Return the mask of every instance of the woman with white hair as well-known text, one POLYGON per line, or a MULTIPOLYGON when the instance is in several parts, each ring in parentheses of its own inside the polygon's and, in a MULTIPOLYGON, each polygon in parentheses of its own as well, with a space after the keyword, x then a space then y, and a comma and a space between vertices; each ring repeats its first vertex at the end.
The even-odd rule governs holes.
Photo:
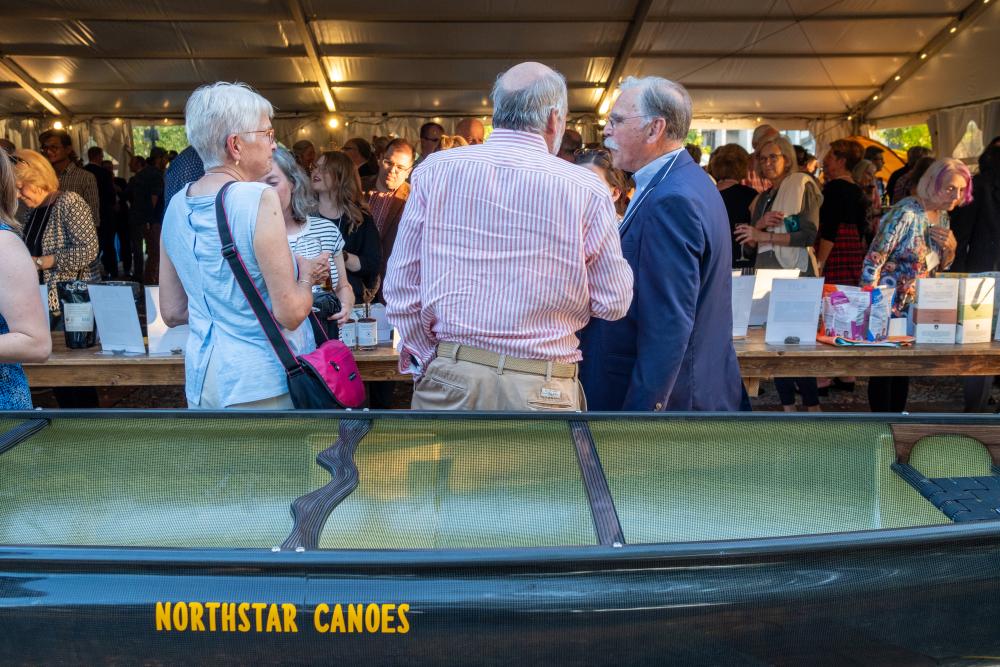
MULTIPOLYGON (((904 317, 915 299, 917 279, 932 276, 935 272, 949 268, 956 255, 957 241, 950 228, 949 212, 972 201, 971 175, 967 167, 959 160, 947 158, 934 161, 920 178, 914 195, 900 200, 883 217, 863 263, 860 286, 891 285, 895 287, 893 317, 904 317)), ((908 377, 903 377, 870 378, 868 389, 870 406, 873 412, 903 412, 908 396, 908 377)))
MULTIPOLYGON (((163 222, 163 254, 160 273, 160 309, 167 325, 190 324, 185 360, 187 402, 192 408, 292 409, 285 372, 222 254, 222 245, 216 221, 216 198, 223 186, 234 181, 222 199, 236 249, 254 285, 280 325, 290 332, 289 342, 312 341, 312 337, 296 334, 313 308, 312 285, 322 282, 328 270, 326 252, 312 259, 292 256, 286 237, 280 201, 274 189, 258 181, 271 170, 275 145, 272 104, 244 84, 217 83, 198 88, 188 100, 185 111, 187 136, 204 163, 205 175, 176 194, 169 203, 163 222)), ((311 349, 292 349, 296 355, 311 349)))
POLYGON ((3 287, 0 291, 0 410, 31 409, 31 397, 26 377, 20 365, 21 362, 41 362, 48 358, 51 348, 51 340, 36 281, 24 279, 33 274, 35 267, 27 250, 19 235, 19 225, 15 220, 17 193, 12 163, 20 161, 0 149, 0 283, 3 287))

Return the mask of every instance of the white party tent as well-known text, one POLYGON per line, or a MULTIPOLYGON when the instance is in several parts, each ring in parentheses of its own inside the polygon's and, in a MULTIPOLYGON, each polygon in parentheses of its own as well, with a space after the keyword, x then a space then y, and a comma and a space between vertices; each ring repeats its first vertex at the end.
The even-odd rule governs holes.
POLYGON ((3 1, 0 25, 0 133, 21 145, 34 145, 37 130, 59 120, 74 127, 79 139, 122 149, 130 140, 130 122, 181 122, 185 98, 197 85, 218 80, 243 80, 274 102, 280 139, 289 144, 304 133, 338 141, 352 134, 398 133, 413 137, 420 121, 438 116, 446 126, 463 115, 490 116, 489 90, 498 73, 524 59, 543 61, 565 74, 570 91, 571 114, 592 137, 617 82, 624 76, 660 75, 682 82, 691 92, 700 124, 750 127, 765 119, 784 128, 809 128, 818 138, 864 131, 864 125, 892 126, 929 120, 940 155, 956 145, 971 120, 989 137, 1000 134, 1000 9, 1000 0, 700 0, 567 0, 486 2, 446 0, 359 2, 339 0, 54 0, 3 1))

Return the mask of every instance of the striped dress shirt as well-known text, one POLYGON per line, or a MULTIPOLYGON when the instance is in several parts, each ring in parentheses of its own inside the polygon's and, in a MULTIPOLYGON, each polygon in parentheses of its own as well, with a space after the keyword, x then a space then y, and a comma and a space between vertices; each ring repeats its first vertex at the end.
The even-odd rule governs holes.
POLYGON ((399 332, 404 350, 400 357, 400 370, 410 372, 411 355, 424 367, 433 359, 438 342, 455 342, 515 357, 571 363, 581 360, 576 334, 593 316, 612 321, 625 316, 632 300, 633 274, 621 251, 616 215, 607 187, 594 173, 551 155, 542 136, 497 128, 486 143, 431 154, 416 170, 385 280, 387 315, 399 332))

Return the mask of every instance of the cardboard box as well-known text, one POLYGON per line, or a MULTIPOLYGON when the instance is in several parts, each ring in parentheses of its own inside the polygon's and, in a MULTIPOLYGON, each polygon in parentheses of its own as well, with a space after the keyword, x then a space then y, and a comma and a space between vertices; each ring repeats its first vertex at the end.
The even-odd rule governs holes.
POLYGON ((955 344, 957 329, 959 280, 944 278, 922 278, 917 280, 916 291, 916 300, 911 309, 916 343, 955 344))
POLYGON ((961 344, 987 342, 991 340, 993 321, 995 280, 991 277, 970 277, 959 279, 959 292, 958 296, 956 342, 961 344))

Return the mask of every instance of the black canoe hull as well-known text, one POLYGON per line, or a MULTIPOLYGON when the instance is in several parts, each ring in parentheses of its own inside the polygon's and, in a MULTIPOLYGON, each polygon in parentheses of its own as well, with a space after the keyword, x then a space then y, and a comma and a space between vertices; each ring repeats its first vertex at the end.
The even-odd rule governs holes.
POLYGON ((666 664, 907 664, 964 663, 975 657, 1000 655, 1000 563, 997 528, 956 526, 810 538, 627 549, 523 550, 487 554, 462 552, 268 554, 56 549, 0 551, 0 648, 4 663, 119 664, 313 664, 335 660, 371 664, 666 664), (157 603, 268 603, 294 605, 294 632, 267 626, 267 607, 259 629, 251 607, 247 631, 223 629, 220 608, 214 633, 203 615, 204 632, 174 628, 157 627, 157 603), (392 605, 389 622, 370 632, 330 632, 335 605, 392 605), (406 604, 404 633, 398 608, 406 604))

